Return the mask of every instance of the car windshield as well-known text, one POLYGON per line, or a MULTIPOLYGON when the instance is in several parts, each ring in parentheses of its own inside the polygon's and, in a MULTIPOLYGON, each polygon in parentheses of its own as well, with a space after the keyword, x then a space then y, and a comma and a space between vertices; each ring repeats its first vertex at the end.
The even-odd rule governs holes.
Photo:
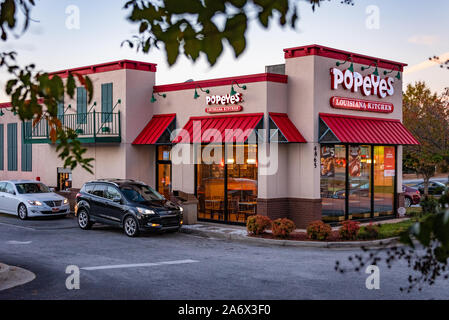
POLYGON ((131 185, 127 185, 120 188, 123 194, 128 201, 136 202, 159 201, 164 201, 166 198, 156 191, 149 187, 144 185, 136 184, 131 185))
POLYGON ((49 188, 45 185, 41 183, 23 183, 19 184, 16 184, 16 187, 20 195, 21 194, 30 194, 45 193, 49 193, 51 192, 49 188))

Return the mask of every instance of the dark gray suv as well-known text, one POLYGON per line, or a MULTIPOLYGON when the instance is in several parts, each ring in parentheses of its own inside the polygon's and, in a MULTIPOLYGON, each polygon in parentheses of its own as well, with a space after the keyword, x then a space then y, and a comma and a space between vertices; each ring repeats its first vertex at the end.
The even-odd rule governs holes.
POLYGON ((108 179, 110 180, 98 180, 89 182, 84 185, 76 197, 75 215, 77 215, 79 227, 84 230, 90 229, 94 223, 99 223, 118 226, 124 229, 126 235, 133 237, 138 236, 140 231, 177 231, 181 228, 183 221, 182 208, 166 199, 159 193, 143 183, 132 180, 108 179))

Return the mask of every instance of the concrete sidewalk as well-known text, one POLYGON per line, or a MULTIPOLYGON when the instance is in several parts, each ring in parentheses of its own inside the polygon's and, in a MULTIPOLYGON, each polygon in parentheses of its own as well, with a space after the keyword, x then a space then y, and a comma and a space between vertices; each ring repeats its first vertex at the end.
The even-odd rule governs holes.
MULTIPOLYGON (((377 247, 396 244, 398 243, 397 238, 368 241, 344 241, 336 242, 314 241, 305 241, 269 239, 251 236, 249 236, 245 227, 241 226, 225 225, 227 226, 211 223, 203 222, 193 225, 185 225, 181 228, 181 232, 205 237, 250 243, 255 244, 265 245, 286 246, 308 248, 350 248, 373 247, 377 247)), ((296 231, 300 232, 305 230, 296 229, 296 231)))

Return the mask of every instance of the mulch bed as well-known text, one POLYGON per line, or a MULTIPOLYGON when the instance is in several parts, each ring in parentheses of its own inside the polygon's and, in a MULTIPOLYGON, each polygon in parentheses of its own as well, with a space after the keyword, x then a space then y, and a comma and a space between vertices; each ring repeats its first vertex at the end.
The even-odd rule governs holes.
MULTIPOLYGON (((282 240, 306 241, 319 241, 317 240, 310 240, 305 232, 295 232, 291 233, 289 237, 284 239, 276 238, 271 232, 269 233, 266 232, 260 235, 249 235, 250 237, 261 238, 269 239, 282 240)), ((324 241, 329 242, 340 242, 349 241, 340 239, 338 231, 332 231, 331 235, 324 241)), ((358 239, 354 241, 362 241, 358 239)), ((354 240, 349 240, 352 241, 354 240)))

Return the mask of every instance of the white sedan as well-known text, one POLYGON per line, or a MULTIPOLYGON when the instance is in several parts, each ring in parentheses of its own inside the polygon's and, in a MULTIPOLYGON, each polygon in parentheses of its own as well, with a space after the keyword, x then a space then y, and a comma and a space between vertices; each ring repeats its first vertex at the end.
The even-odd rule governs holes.
POLYGON ((51 191, 47 186, 42 183, 37 181, 21 180, 13 180, 11 181, 0 181, 0 212, 16 215, 21 219, 24 220, 30 217, 55 216, 60 216, 67 215, 70 211, 69 200, 51 191))

